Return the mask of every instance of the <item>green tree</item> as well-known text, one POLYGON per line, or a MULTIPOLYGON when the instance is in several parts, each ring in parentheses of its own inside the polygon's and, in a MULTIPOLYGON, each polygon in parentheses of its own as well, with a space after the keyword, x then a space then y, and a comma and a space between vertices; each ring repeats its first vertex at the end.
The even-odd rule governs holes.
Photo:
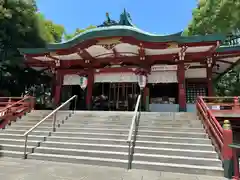
POLYGON ((23 62, 24 58, 19 54, 18 48, 36 48, 45 46, 45 41, 39 31, 37 18, 36 14, 37 10, 35 1, 29 0, 0 0, 0 87, 1 91, 4 90, 9 92, 9 95, 15 96, 19 96, 24 91, 25 85, 31 84, 35 83, 37 78, 41 77, 40 71, 34 73, 24 66, 23 62), (31 78, 36 80, 31 80, 31 78))
POLYGON ((58 43, 62 41, 63 36, 65 32, 65 30, 63 26, 61 25, 55 24, 51 21, 46 19, 43 14, 39 13, 37 15, 38 25, 38 29, 39 27, 41 37, 47 42, 50 43, 58 43))
POLYGON ((86 30, 90 30, 96 28, 96 26, 90 25, 91 26, 86 27, 88 28, 82 29, 77 28, 73 34, 69 34, 65 33, 64 35, 64 39, 67 40, 69 40, 82 33, 86 31, 86 30))
MULTIPOLYGON (((203 35, 215 33, 222 33, 228 36, 225 43, 227 45, 235 45, 240 43, 239 39, 240 35, 239 31, 240 29, 240 0, 199 0, 197 7, 193 11, 193 16, 192 20, 187 28, 184 33, 186 35, 203 35)), ((240 73, 240 67, 237 66, 231 70, 220 78, 219 77, 215 83, 215 88, 218 95, 226 95, 231 96, 236 95, 240 96, 240 79, 239 81, 240 73)))
POLYGON ((186 31, 188 35, 192 35, 201 34, 203 35, 208 34, 220 32, 223 33, 230 33, 234 32, 240 28, 240 0, 199 0, 198 3, 197 7, 193 10, 193 17, 186 31))

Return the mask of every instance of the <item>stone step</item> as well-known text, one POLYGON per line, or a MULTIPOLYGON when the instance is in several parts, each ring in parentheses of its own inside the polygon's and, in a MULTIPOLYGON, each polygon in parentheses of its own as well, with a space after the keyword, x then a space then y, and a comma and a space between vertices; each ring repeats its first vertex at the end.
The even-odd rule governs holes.
POLYGON ((18 151, 1 150, 0 148, 0 157, 4 157, 19 158, 23 158, 24 154, 23 156, 23 150, 22 152, 18 151))
POLYGON ((132 121, 132 117, 134 116, 128 117, 122 117, 114 118, 106 116, 106 117, 99 116, 93 117, 80 117, 82 116, 77 117, 73 115, 71 118, 71 121, 78 123, 76 122, 100 122, 104 121, 115 122, 130 122, 132 121))
MULTIPOLYGON (((119 136, 118 134, 113 135, 109 134, 91 134, 91 137, 86 137, 90 134, 82 134, 81 136, 71 137, 71 138, 64 136, 53 134, 55 135, 47 137, 47 140, 65 142, 65 141, 72 142, 89 142, 87 141, 96 142, 102 142, 106 141, 112 142, 110 141, 115 141, 119 143, 126 143, 127 135, 123 136, 119 136)), ((205 144, 209 145, 211 141, 209 139, 195 138, 185 138, 171 137, 159 136, 161 137, 151 136, 146 136, 142 135, 144 136, 138 136, 137 140, 139 145, 140 141, 141 142, 145 143, 146 141, 149 142, 153 142, 155 141, 159 142, 164 141, 162 142, 177 143, 190 143, 205 144)))
POLYGON ((77 156, 81 156, 101 158, 119 159, 128 160, 128 152, 122 152, 112 151, 108 151, 108 149, 104 150, 94 150, 76 149, 64 148, 46 147, 39 147, 35 149, 34 153, 50 154, 59 155, 64 155, 77 156))
POLYGON ((106 138, 123 139, 127 139, 128 137, 128 133, 122 134, 107 133, 101 132, 100 133, 96 132, 70 132, 72 133, 66 132, 54 132, 53 135, 55 137, 59 136, 72 137, 70 138, 75 137, 84 137, 89 138, 93 137, 91 138, 97 137, 102 138, 106 138))
POLYGON ((221 167, 209 166, 191 165, 181 164, 167 163, 155 162, 137 161, 133 161, 132 166, 132 168, 137 169, 152 170, 156 171, 173 172, 177 173, 194 174, 202 174, 206 175, 219 176, 223 177, 223 171, 221 167))
POLYGON ((146 135, 159 136, 163 136, 180 137, 187 137, 198 138, 202 138, 206 137, 206 134, 202 132, 203 133, 199 132, 193 132, 195 131, 187 132, 169 131, 162 131, 146 130, 139 130, 138 133, 138 135, 146 135))
POLYGON ((66 155, 48 154, 38 153, 28 154, 28 159, 33 159, 49 161, 60 162, 74 163, 81 164, 98 165, 105 166, 118 167, 127 168, 128 166, 128 160, 117 159, 105 158, 94 157, 82 156, 74 156, 66 155))
MULTIPOLYGON (((4 133, 0 133, 0 138, 3 139, 24 139, 23 134, 11 134, 3 132, 4 133)), ((40 135, 33 135, 29 134, 28 136, 28 140, 40 140, 40 141, 47 137, 48 136, 40 135)))
MULTIPOLYGON (((71 121, 71 119, 66 119, 68 120, 58 120, 59 124, 63 124, 71 127, 72 126, 81 126, 92 125, 90 124, 95 125, 100 125, 117 126, 130 126, 131 124, 131 122, 130 121, 125 123, 120 123, 116 122, 116 123, 106 121, 98 122, 84 122, 86 123, 80 122, 76 123, 71 121)), ((25 121, 20 123, 19 121, 13 125, 28 125, 32 126, 38 123, 40 121, 25 121)), ((44 122, 43 123, 43 124, 50 125, 54 122, 52 120, 48 120, 44 122)))
POLYGON ((47 139, 47 141, 63 142, 78 143, 86 143, 103 144, 112 144, 125 145, 127 144, 126 139, 125 137, 125 139, 121 138, 116 139, 110 138, 103 138, 97 137, 97 136, 93 138, 81 137, 75 137, 71 138, 63 136, 49 136, 47 139))
MULTIPOLYGON (((43 119, 45 117, 34 117, 36 118, 28 117, 24 117, 15 122, 22 122, 20 123, 25 122, 29 122, 36 123, 43 119)), ((49 118, 47 118, 46 121, 51 121, 54 119, 51 117, 49 118)))
POLYGON ((83 143, 78 143, 64 142, 46 141, 42 143, 41 142, 41 147, 46 147, 63 148, 67 148, 65 147, 72 149, 80 149, 91 150, 95 150, 104 151, 104 150, 120 152, 128 152, 128 146, 127 142, 126 145, 109 144, 105 144, 83 143))
MULTIPOLYGON (((33 121, 40 120, 44 118, 50 114, 51 113, 43 114, 30 114, 32 113, 25 115, 27 116, 22 116, 21 120, 22 119, 23 119, 27 121, 33 121)), ((71 114, 67 113, 58 113, 56 117, 58 118, 62 118, 72 116, 71 114)), ((54 116, 52 115, 48 118, 47 118, 48 120, 53 119, 54 116)))
POLYGON ((147 121, 140 120, 139 123, 140 121, 140 126, 151 125, 162 125, 160 124, 169 125, 202 125, 201 121, 198 120, 194 121, 184 120, 186 121, 177 121, 165 120, 149 121, 145 120, 147 121))
MULTIPOLYGON (((57 131, 60 132, 65 132, 69 133, 76 132, 100 132, 98 133, 102 132, 107 133, 124 134, 128 134, 129 130, 127 129, 116 129, 100 128, 90 128, 86 127, 78 128, 67 128, 63 127, 65 128, 58 128, 57 131)), ((33 132, 42 131, 51 131, 52 127, 44 127, 40 126, 33 132)), ((11 128, 6 130, 9 131, 24 131, 29 129, 30 128, 25 128, 21 129, 17 127, 12 126, 14 127, 11 128)))
MULTIPOLYGON (((84 124, 74 125, 70 125, 67 123, 63 125, 62 123, 61 127, 64 129, 68 129, 87 128, 99 128, 116 129, 130 129, 130 125, 117 125, 99 124, 84 124)), ((150 127, 145 126, 141 126, 140 128, 139 126, 139 130, 144 130, 165 131, 174 131, 187 132, 191 131, 198 132, 204 132, 203 128, 183 128, 165 127, 156 127, 148 126, 150 127)), ((26 125, 22 123, 18 123, 20 124, 15 124, 9 127, 11 129, 29 129, 34 126, 32 125, 26 125)), ((43 130, 46 129, 52 128, 52 123, 48 123, 50 124, 43 124, 38 127, 38 128, 43 130)))
MULTIPOLYGON (((70 126, 75 126, 89 125, 104 125, 121 126, 129 126, 131 125, 131 121, 109 121, 105 119, 104 119, 100 121, 74 121, 70 118, 66 120, 63 118, 58 120, 61 124, 64 119, 65 125, 70 126)), ((193 123, 187 123, 171 122, 167 122, 149 123, 144 123, 140 122, 140 127, 166 127, 164 126, 170 127, 174 127, 179 128, 177 127, 188 128, 202 128, 202 126, 201 122, 193 123)), ((22 119, 24 120, 18 120, 16 124, 29 125, 33 125, 39 122, 41 119, 32 120, 28 120, 22 119)), ((52 119, 51 119, 44 121, 44 124, 52 124, 52 119)))
MULTIPOLYGON (((25 130, 26 131, 33 127, 34 126, 14 126, 16 125, 8 127, 8 130, 25 130)), ((47 131, 52 131, 53 127, 52 129, 52 126, 43 126, 42 125, 38 126, 35 130, 42 131, 40 130, 47 131)))
POLYGON ((206 166, 221 167, 222 164, 220 160, 215 158, 207 158, 197 157, 179 156, 173 156, 157 154, 147 154, 135 153, 133 158, 135 162, 136 161, 140 161, 153 162, 170 163, 184 165, 195 165, 206 166))
MULTIPOLYGON (((57 131, 62 133, 64 132, 67 134, 78 132, 98 133, 103 133, 124 134, 128 134, 129 130, 130 129, 117 129, 99 128, 89 128, 86 127, 82 128, 58 128, 57 131)), ((142 130, 137 133, 140 135, 144 135, 163 136, 184 137, 202 138, 206 137, 206 134, 205 133, 195 132, 176 132, 178 131, 173 132, 165 131, 142 130)), ((41 135, 41 130, 43 134, 51 130, 51 128, 41 128, 41 126, 39 126, 37 130, 35 130, 30 134, 37 135, 41 135)), ((23 130, 12 127, 11 129, 6 129, 5 131, 12 134, 16 133, 17 134, 26 132, 23 130)))
MULTIPOLYGON (((1 137, 0 142, 0 147, 1 145, 1 144, 5 144, 16 145, 24 145, 25 140, 24 138, 22 139, 2 139, 1 137)), ((35 147, 39 146, 39 145, 41 141, 32 140, 28 140, 27 143, 28 146, 35 146, 35 147)))
POLYGON ((184 137, 179 137, 163 136, 159 136, 143 135, 138 135, 137 138, 137 140, 148 141, 163 141, 168 142, 185 143, 189 143, 206 144, 211 144, 211 140, 207 138, 200 138, 184 137))
MULTIPOLYGON (((24 145, 20 145, 16 144, 18 145, 12 144, 2 144, 1 142, 0 146, 0 150, 13 151, 23 152, 22 153, 23 155, 24 149, 24 145)), ((35 147, 36 146, 28 146, 27 149, 28 152, 33 152, 33 151, 35 147)))
MULTIPOLYGON (((194 150, 199 150, 212 151, 213 149, 213 147, 211 145, 207 144, 198 144, 180 143, 162 142, 163 141, 158 142, 152 141, 145 141, 137 140, 136 143, 137 146, 152 147, 163 148, 169 148, 182 149, 182 148, 194 150)), ((96 138, 77 137, 76 138, 62 137, 51 136, 46 139, 49 141, 63 142, 78 143, 86 143, 103 144, 126 145, 126 139, 113 139, 94 137, 96 138)))
POLYGON ((135 146, 135 150, 134 151, 135 153, 146 154, 157 154, 161 155, 178 156, 196 157, 212 158, 216 158, 218 157, 216 152, 212 150, 213 151, 207 150, 209 151, 197 150, 190 150, 185 148, 181 149, 171 148, 148 147, 140 146, 135 146))
MULTIPOLYGON (((22 134, 22 135, 27 131, 25 130, 10 129, 6 129, 5 128, 4 133, 15 134, 22 134)), ((52 133, 48 131, 39 131, 35 130, 31 132, 31 135, 35 135, 48 136, 52 133)))
MULTIPOLYGON (((36 118, 28 117, 24 117, 20 119, 17 121, 15 122, 18 123, 30 122, 34 124, 35 122, 35 124, 42 120, 42 119, 46 117, 46 116, 42 117, 34 117, 36 118)), ((70 118, 66 115, 60 115, 62 116, 57 116, 56 119, 59 120, 64 120, 70 118)), ((45 122, 53 122, 53 117, 50 117, 46 119, 45 122)))
POLYGON ((210 144, 204 144, 188 143, 176 143, 170 142, 158 141, 143 141, 137 140, 136 142, 136 146, 151 147, 162 148, 179 149, 183 149, 196 150, 213 151, 214 149, 212 145, 210 144))

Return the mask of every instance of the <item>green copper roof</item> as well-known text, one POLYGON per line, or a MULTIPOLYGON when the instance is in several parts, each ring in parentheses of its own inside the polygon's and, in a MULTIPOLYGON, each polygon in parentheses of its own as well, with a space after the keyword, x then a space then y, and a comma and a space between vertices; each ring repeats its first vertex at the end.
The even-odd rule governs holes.
POLYGON ((240 51, 240 45, 237 45, 233 46, 220 46, 217 50, 217 52, 221 53, 228 52, 240 51))
POLYGON ((65 42, 53 44, 47 44, 45 48, 23 49, 18 50, 23 54, 38 54, 51 52, 60 49, 67 49, 85 41, 97 38, 123 37, 133 37, 140 41, 151 42, 175 42, 180 44, 183 43, 207 42, 212 41, 225 41, 225 36, 218 34, 202 36, 182 36, 182 31, 174 34, 164 36, 150 33, 142 30, 137 27, 132 23, 129 12, 128 14, 125 9, 124 12, 120 15, 120 19, 118 23, 110 19, 107 14, 107 21, 98 27, 93 29, 88 30, 65 42))

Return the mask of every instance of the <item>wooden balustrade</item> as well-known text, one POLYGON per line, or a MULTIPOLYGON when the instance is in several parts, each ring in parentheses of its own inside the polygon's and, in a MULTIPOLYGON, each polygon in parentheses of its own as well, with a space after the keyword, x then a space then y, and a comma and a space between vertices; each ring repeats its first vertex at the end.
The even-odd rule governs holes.
POLYGON ((238 96, 233 97, 229 97, 225 96, 227 97, 202 97, 203 100, 208 107, 214 112, 214 111, 231 112, 240 112, 240 103, 239 99, 240 99, 238 96))
MULTIPOLYGON (((209 136, 218 153, 220 158, 222 161, 224 169, 224 175, 225 177, 230 179, 232 178, 236 180, 239 180, 239 170, 237 150, 235 149, 239 148, 240 150, 240 145, 236 146, 237 145, 229 145, 233 143, 233 133, 230 121, 224 119, 224 123, 222 128, 220 124, 214 115, 213 111, 214 110, 210 109, 209 105, 217 105, 215 104, 223 105, 227 105, 231 107, 230 111, 235 112, 239 110, 240 110, 239 103, 239 98, 237 97, 198 97, 196 103, 197 113, 200 118, 202 121, 205 129, 209 136), (221 99, 222 102, 216 102, 216 99, 221 99), (230 100, 234 101, 232 103, 226 101, 232 101, 230 100)), ((220 109, 219 111, 225 111, 220 109)))
POLYGON ((34 107, 34 102, 35 104, 34 98, 30 96, 25 96, 27 97, 0 97, 0 129, 5 128, 6 125, 11 123, 11 122, 16 120, 19 116, 20 117, 26 113, 31 111, 34 107))

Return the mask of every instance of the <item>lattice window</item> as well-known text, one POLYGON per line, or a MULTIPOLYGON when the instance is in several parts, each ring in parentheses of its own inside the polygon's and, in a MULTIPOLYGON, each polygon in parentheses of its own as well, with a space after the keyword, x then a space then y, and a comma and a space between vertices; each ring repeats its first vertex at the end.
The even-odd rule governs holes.
POLYGON ((187 84, 186 89, 186 95, 187 103, 190 104, 194 104, 196 100, 197 97, 200 96, 206 96, 206 86, 202 84, 198 84, 191 83, 187 84))

